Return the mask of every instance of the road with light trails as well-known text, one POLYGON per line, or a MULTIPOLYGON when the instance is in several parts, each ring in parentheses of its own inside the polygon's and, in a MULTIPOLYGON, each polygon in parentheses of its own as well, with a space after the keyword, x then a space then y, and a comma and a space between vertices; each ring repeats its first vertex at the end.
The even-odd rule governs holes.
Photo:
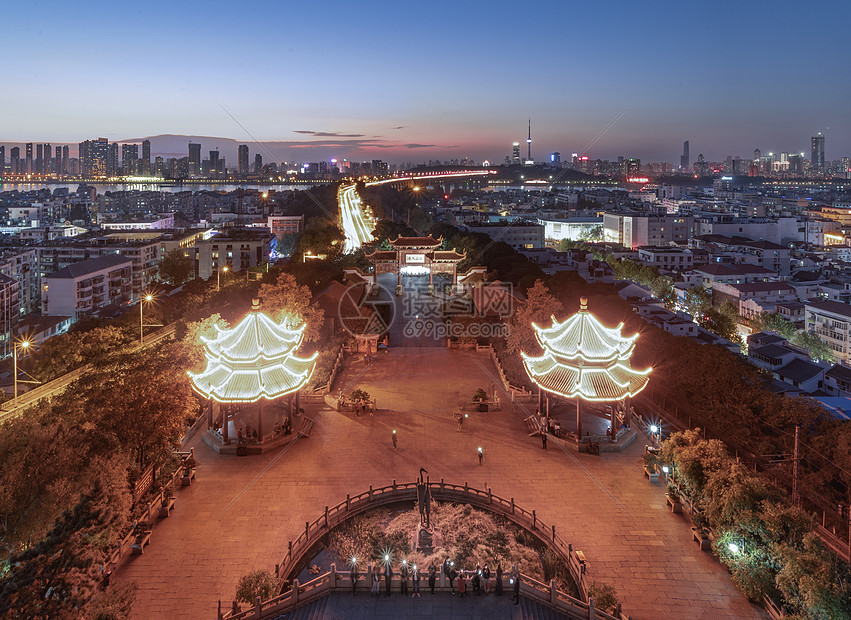
POLYGON ((356 191, 355 185, 341 186, 338 192, 338 201, 340 210, 342 226, 346 237, 344 249, 344 253, 352 253, 364 244, 373 241, 372 231, 374 230, 374 223, 371 217, 363 212, 360 198, 356 191))

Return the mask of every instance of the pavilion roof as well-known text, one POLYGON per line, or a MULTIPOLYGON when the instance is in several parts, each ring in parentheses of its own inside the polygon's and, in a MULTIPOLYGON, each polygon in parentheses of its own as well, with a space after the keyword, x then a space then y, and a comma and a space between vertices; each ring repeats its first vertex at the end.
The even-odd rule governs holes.
POLYGON ((646 387, 651 369, 640 371, 630 368, 629 359, 632 354, 637 336, 625 337, 621 335, 622 323, 615 328, 606 328, 587 309, 587 300, 583 298, 579 312, 560 324, 553 317, 553 326, 545 329, 533 324, 536 337, 543 350, 543 355, 536 357, 521 353, 524 365, 531 379, 543 389, 568 398, 580 397, 585 400, 598 401, 612 401, 635 395, 646 387))
POLYGON ((456 250, 442 250, 433 252, 433 260, 438 261, 458 261, 463 260, 466 256, 466 248, 463 253, 460 253, 456 250))
POLYGON ((206 369, 201 373, 189 373, 194 389, 204 396, 218 402, 254 402, 262 398, 271 400, 298 390, 307 383, 315 367, 318 352, 309 358, 299 358, 295 354, 302 342, 306 325, 293 329, 277 324, 260 311, 256 302, 254 308, 237 326, 231 329, 217 328, 217 336, 213 338, 201 338, 204 344, 207 361, 206 369))
POLYGON ((397 239, 389 241, 390 245, 397 247, 434 247, 439 246, 442 242, 442 235, 440 238, 436 239, 430 236, 422 237, 405 237, 399 236, 397 239))

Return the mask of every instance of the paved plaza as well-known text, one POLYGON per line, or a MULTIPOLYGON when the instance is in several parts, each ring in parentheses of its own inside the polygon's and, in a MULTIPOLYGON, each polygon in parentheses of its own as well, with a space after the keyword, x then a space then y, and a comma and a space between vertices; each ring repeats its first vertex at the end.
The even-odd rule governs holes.
POLYGON ((622 453, 582 454, 560 450, 552 442, 545 452, 539 439, 527 437, 523 420, 536 405, 512 405, 507 394, 499 389, 504 405, 500 412, 471 413, 467 428, 459 433, 452 414, 481 387, 489 391, 498 383, 489 354, 434 347, 393 348, 369 366, 349 357, 334 389, 364 389, 377 399, 378 413, 361 417, 309 404, 305 415, 319 418, 311 435, 280 451, 247 457, 217 456, 196 437, 192 441, 199 464, 196 483, 178 492, 173 514, 157 524, 145 554, 127 559, 116 579, 136 581, 139 586, 134 618, 214 618, 219 598, 228 607, 240 575, 259 568, 274 570, 288 545, 325 508, 369 487, 416 479, 420 466, 428 469, 432 481, 441 479, 482 488, 489 485, 497 495, 514 498, 519 505, 535 510, 543 521, 555 524, 563 539, 587 555, 592 578, 612 584, 632 618, 766 618, 765 612, 751 605, 732 583, 725 568, 692 541, 687 519, 667 511, 662 486, 642 478, 642 435, 622 453), (475 449, 484 447, 484 464, 479 466, 475 449), (392 430, 397 429, 398 449, 392 448, 392 430))

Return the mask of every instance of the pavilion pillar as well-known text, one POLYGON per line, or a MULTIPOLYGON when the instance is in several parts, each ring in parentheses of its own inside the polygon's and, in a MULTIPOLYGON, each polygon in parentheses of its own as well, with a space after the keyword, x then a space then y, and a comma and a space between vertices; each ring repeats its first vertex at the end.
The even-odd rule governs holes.
POLYGON ((614 443, 616 439, 617 429, 617 406, 613 403, 611 406, 611 442, 614 443))
POLYGON ((549 392, 546 396, 545 400, 546 414, 547 421, 549 422, 550 414, 550 396, 549 392))
POLYGON ((294 398, 295 399, 295 403, 296 413, 299 414, 301 413, 300 402, 300 390, 296 390, 294 398))
POLYGON ((581 409, 581 398, 577 397, 576 400, 576 418, 577 434, 579 437, 580 443, 582 438, 582 432, 581 409))
POLYGON ((226 445, 229 443, 228 432, 228 424, 227 405, 223 409, 222 403, 219 403, 219 409, 222 419, 222 432, 223 444, 226 445))
POLYGON ((631 400, 629 396, 626 396, 623 401, 624 407, 624 424, 627 428, 631 428, 631 400))
POLYGON ((258 413, 257 424, 258 442, 262 444, 263 436, 262 416, 263 414, 263 398, 260 398, 258 402, 258 413))
POLYGON ((208 428, 213 428, 214 424, 213 411, 213 403, 212 399, 208 399, 208 428))

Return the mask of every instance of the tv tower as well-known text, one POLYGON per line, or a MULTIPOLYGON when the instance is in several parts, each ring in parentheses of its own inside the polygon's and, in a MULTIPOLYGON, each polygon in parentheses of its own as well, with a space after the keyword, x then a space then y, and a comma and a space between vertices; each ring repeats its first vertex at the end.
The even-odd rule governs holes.
POLYGON ((530 163, 533 161, 531 157, 531 146, 532 142, 531 133, 531 119, 529 119, 528 131, 527 146, 527 162, 530 163))

